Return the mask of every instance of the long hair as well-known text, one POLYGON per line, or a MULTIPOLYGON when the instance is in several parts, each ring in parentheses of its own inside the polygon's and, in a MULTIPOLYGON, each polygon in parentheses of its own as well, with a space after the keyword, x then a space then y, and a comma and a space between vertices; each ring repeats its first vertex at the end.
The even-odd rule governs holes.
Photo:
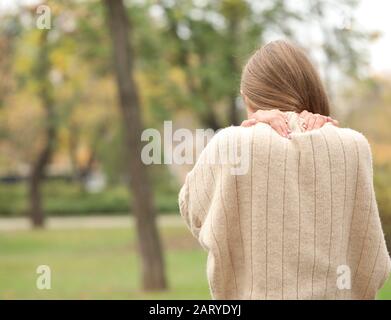
POLYGON ((240 90, 246 101, 253 110, 260 109, 266 110, 277 109, 284 111, 291 111, 300 112, 304 110, 328 116, 330 111, 328 98, 321 80, 316 70, 305 53, 303 49, 289 42, 282 40, 278 40, 269 43, 259 49, 252 55, 243 69, 241 79, 240 90))

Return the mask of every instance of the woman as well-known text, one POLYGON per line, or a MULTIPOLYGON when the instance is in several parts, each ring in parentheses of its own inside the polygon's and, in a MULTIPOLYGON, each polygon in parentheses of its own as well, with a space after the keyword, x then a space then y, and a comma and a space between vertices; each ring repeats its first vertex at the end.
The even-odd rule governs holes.
POLYGON ((350 129, 337 127, 337 122, 329 117, 329 102, 318 75, 303 51, 296 46, 284 41, 274 41, 256 51, 242 70, 241 93, 247 106, 248 118, 241 126, 227 128, 217 133, 203 151, 181 190, 179 196, 180 211, 191 231, 208 253, 207 273, 212 299, 374 299, 378 290, 387 279, 391 266, 380 222, 372 181, 372 163, 369 145, 364 136, 350 129), (232 170, 238 163, 225 161, 231 154, 249 161, 246 171, 238 173, 232 170))

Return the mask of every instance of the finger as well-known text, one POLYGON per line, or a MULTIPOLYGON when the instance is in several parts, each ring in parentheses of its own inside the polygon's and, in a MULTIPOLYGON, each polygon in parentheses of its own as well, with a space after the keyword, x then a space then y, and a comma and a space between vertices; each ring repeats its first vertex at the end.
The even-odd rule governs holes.
POLYGON ((313 129, 318 129, 322 127, 323 127, 323 125, 327 122, 327 118, 322 116, 317 116, 314 124, 313 129))
POLYGON ((242 120, 241 127, 247 127, 248 125, 248 120, 244 120, 243 122, 242 120))
POLYGON ((304 132, 306 130, 307 126, 307 125, 304 119, 303 118, 301 122, 299 122, 299 123, 301 131, 304 132))
POLYGON ((281 137, 287 138, 287 134, 284 132, 284 128, 280 125, 275 128, 275 129, 279 135, 283 136, 281 137))
POLYGON ((306 124, 307 124, 309 119, 312 114, 313 113, 308 112, 307 110, 303 110, 299 115, 299 117, 303 119, 303 121, 304 119, 306 124))
POLYGON ((306 115, 309 114, 309 112, 307 110, 303 110, 300 114, 301 118, 302 117, 308 116, 306 115))
POLYGON ((251 127, 251 126, 256 124, 257 123, 256 119, 247 119, 249 120, 244 120, 241 125, 243 127, 251 127))
POLYGON ((261 110, 259 110, 257 111, 250 116, 252 117, 248 120, 254 119, 257 122, 265 122, 265 111, 261 110))
POLYGON ((274 130, 280 135, 284 137, 285 137, 285 135, 281 125, 281 121, 276 120, 278 119, 272 119, 274 120, 270 122, 270 125, 272 128, 274 130))
POLYGON ((313 129, 314 125, 317 118, 316 116, 312 115, 309 119, 307 125, 307 127, 306 131, 314 130, 313 129))
POLYGON ((289 138, 290 137, 289 135, 291 131, 290 130, 287 122, 285 121, 284 120, 281 124, 282 129, 285 137, 289 138))
POLYGON ((284 126, 284 131, 288 132, 287 133, 291 132, 289 128, 288 122, 289 123, 288 115, 286 113, 282 112, 280 114, 280 120, 282 123, 283 128, 284 126))
POLYGON ((303 119, 302 124, 302 126, 304 130, 305 131, 308 127, 309 122, 312 116, 312 114, 308 112, 304 113, 301 117, 303 119))
POLYGON ((281 115, 285 122, 288 122, 288 116, 286 112, 280 112, 281 115))
POLYGON ((288 126, 287 125, 285 122, 286 121, 279 121, 277 125, 276 126, 277 130, 278 129, 279 134, 286 138, 289 138, 288 126))
POLYGON ((283 127, 284 132, 284 136, 289 139, 291 139, 290 131, 288 127, 286 126, 283 127))
POLYGON ((339 126, 339 122, 336 120, 330 117, 327 117, 327 121, 331 123, 336 126, 339 126))
POLYGON ((311 118, 311 116, 309 115, 304 118, 303 119, 303 120, 302 126, 304 130, 305 132, 308 128, 309 122, 311 118))
POLYGON ((286 113, 282 113, 281 115, 281 119, 284 123, 288 124, 289 120, 288 119, 288 115, 286 113))

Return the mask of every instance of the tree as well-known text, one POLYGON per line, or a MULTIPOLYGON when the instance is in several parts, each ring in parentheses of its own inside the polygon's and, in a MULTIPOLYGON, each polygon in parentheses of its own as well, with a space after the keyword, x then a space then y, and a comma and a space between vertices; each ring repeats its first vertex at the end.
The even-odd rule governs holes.
POLYGON ((115 72, 118 89, 120 107, 122 115, 125 134, 125 142, 124 147, 127 152, 126 157, 129 164, 130 182, 130 190, 133 194, 133 210, 136 220, 139 250, 141 254, 143 288, 146 290, 154 290, 165 289, 167 285, 165 275, 164 261, 155 219, 155 210, 152 196, 152 192, 148 180, 146 166, 142 163, 140 155, 142 146, 140 137, 142 130, 139 95, 133 76, 133 62, 134 58, 131 45, 132 26, 126 13, 126 10, 122 0, 104 0, 107 12, 107 20, 112 40, 114 72, 115 72))
POLYGON ((0 26, 1 33, 0 40, 0 75, 1 73, 0 82, 0 109, 3 105, 3 103, 12 88, 13 83, 12 78, 12 71, 10 67, 13 55, 15 38, 20 30, 20 27, 18 23, 6 16, 0 16, 1 21, 0 26))
POLYGON ((252 52, 269 40, 282 37, 292 39, 308 49, 311 55, 317 56, 323 71, 323 75, 330 94, 335 79, 342 76, 354 77, 365 64, 365 45, 372 35, 360 31, 351 13, 358 1, 306 1, 294 6, 287 0, 267 0, 258 2, 245 0, 214 0, 203 2, 188 0, 163 0, 158 3, 165 15, 158 22, 166 45, 162 46, 162 55, 173 67, 182 69, 187 85, 184 95, 189 97, 187 105, 196 114, 202 125, 214 129, 232 124, 237 125, 240 121, 237 99, 239 95, 240 68, 252 52), (336 14, 340 15, 339 20, 333 18, 336 14), (310 37, 313 33, 321 36, 310 37))
POLYGON ((41 185, 43 178, 44 180, 45 169, 50 160, 53 150, 56 137, 56 121, 55 116, 53 92, 49 74, 51 67, 49 56, 48 31, 43 29, 40 36, 39 52, 35 70, 35 77, 38 84, 38 95, 41 101, 45 114, 46 119, 45 124, 45 136, 43 145, 39 153, 32 166, 29 178, 29 215, 31 219, 32 226, 35 228, 40 228, 44 226, 44 215, 42 207, 41 185))

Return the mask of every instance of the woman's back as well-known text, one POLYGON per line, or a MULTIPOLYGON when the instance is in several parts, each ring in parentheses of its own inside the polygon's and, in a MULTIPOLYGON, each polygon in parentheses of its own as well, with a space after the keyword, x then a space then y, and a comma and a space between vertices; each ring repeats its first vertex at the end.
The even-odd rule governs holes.
POLYGON ((260 124, 250 128, 232 127, 225 129, 216 135, 204 150, 194 168, 188 175, 179 197, 181 212, 194 235, 208 252, 208 264, 207 271, 212 297, 219 299, 373 299, 389 274, 391 263, 384 241, 373 188, 371 155, 367 139, 353 130, 326 125, 321 129, 302 133, 295 127, 296 115, 291 114, 291 126, 294 130, 291 140, 279 136, 268 125, 260 124), (248 161, 245 171, 233 175, 232 165, 222 160, 231 158, 232 154, 244 161, 248 161))

